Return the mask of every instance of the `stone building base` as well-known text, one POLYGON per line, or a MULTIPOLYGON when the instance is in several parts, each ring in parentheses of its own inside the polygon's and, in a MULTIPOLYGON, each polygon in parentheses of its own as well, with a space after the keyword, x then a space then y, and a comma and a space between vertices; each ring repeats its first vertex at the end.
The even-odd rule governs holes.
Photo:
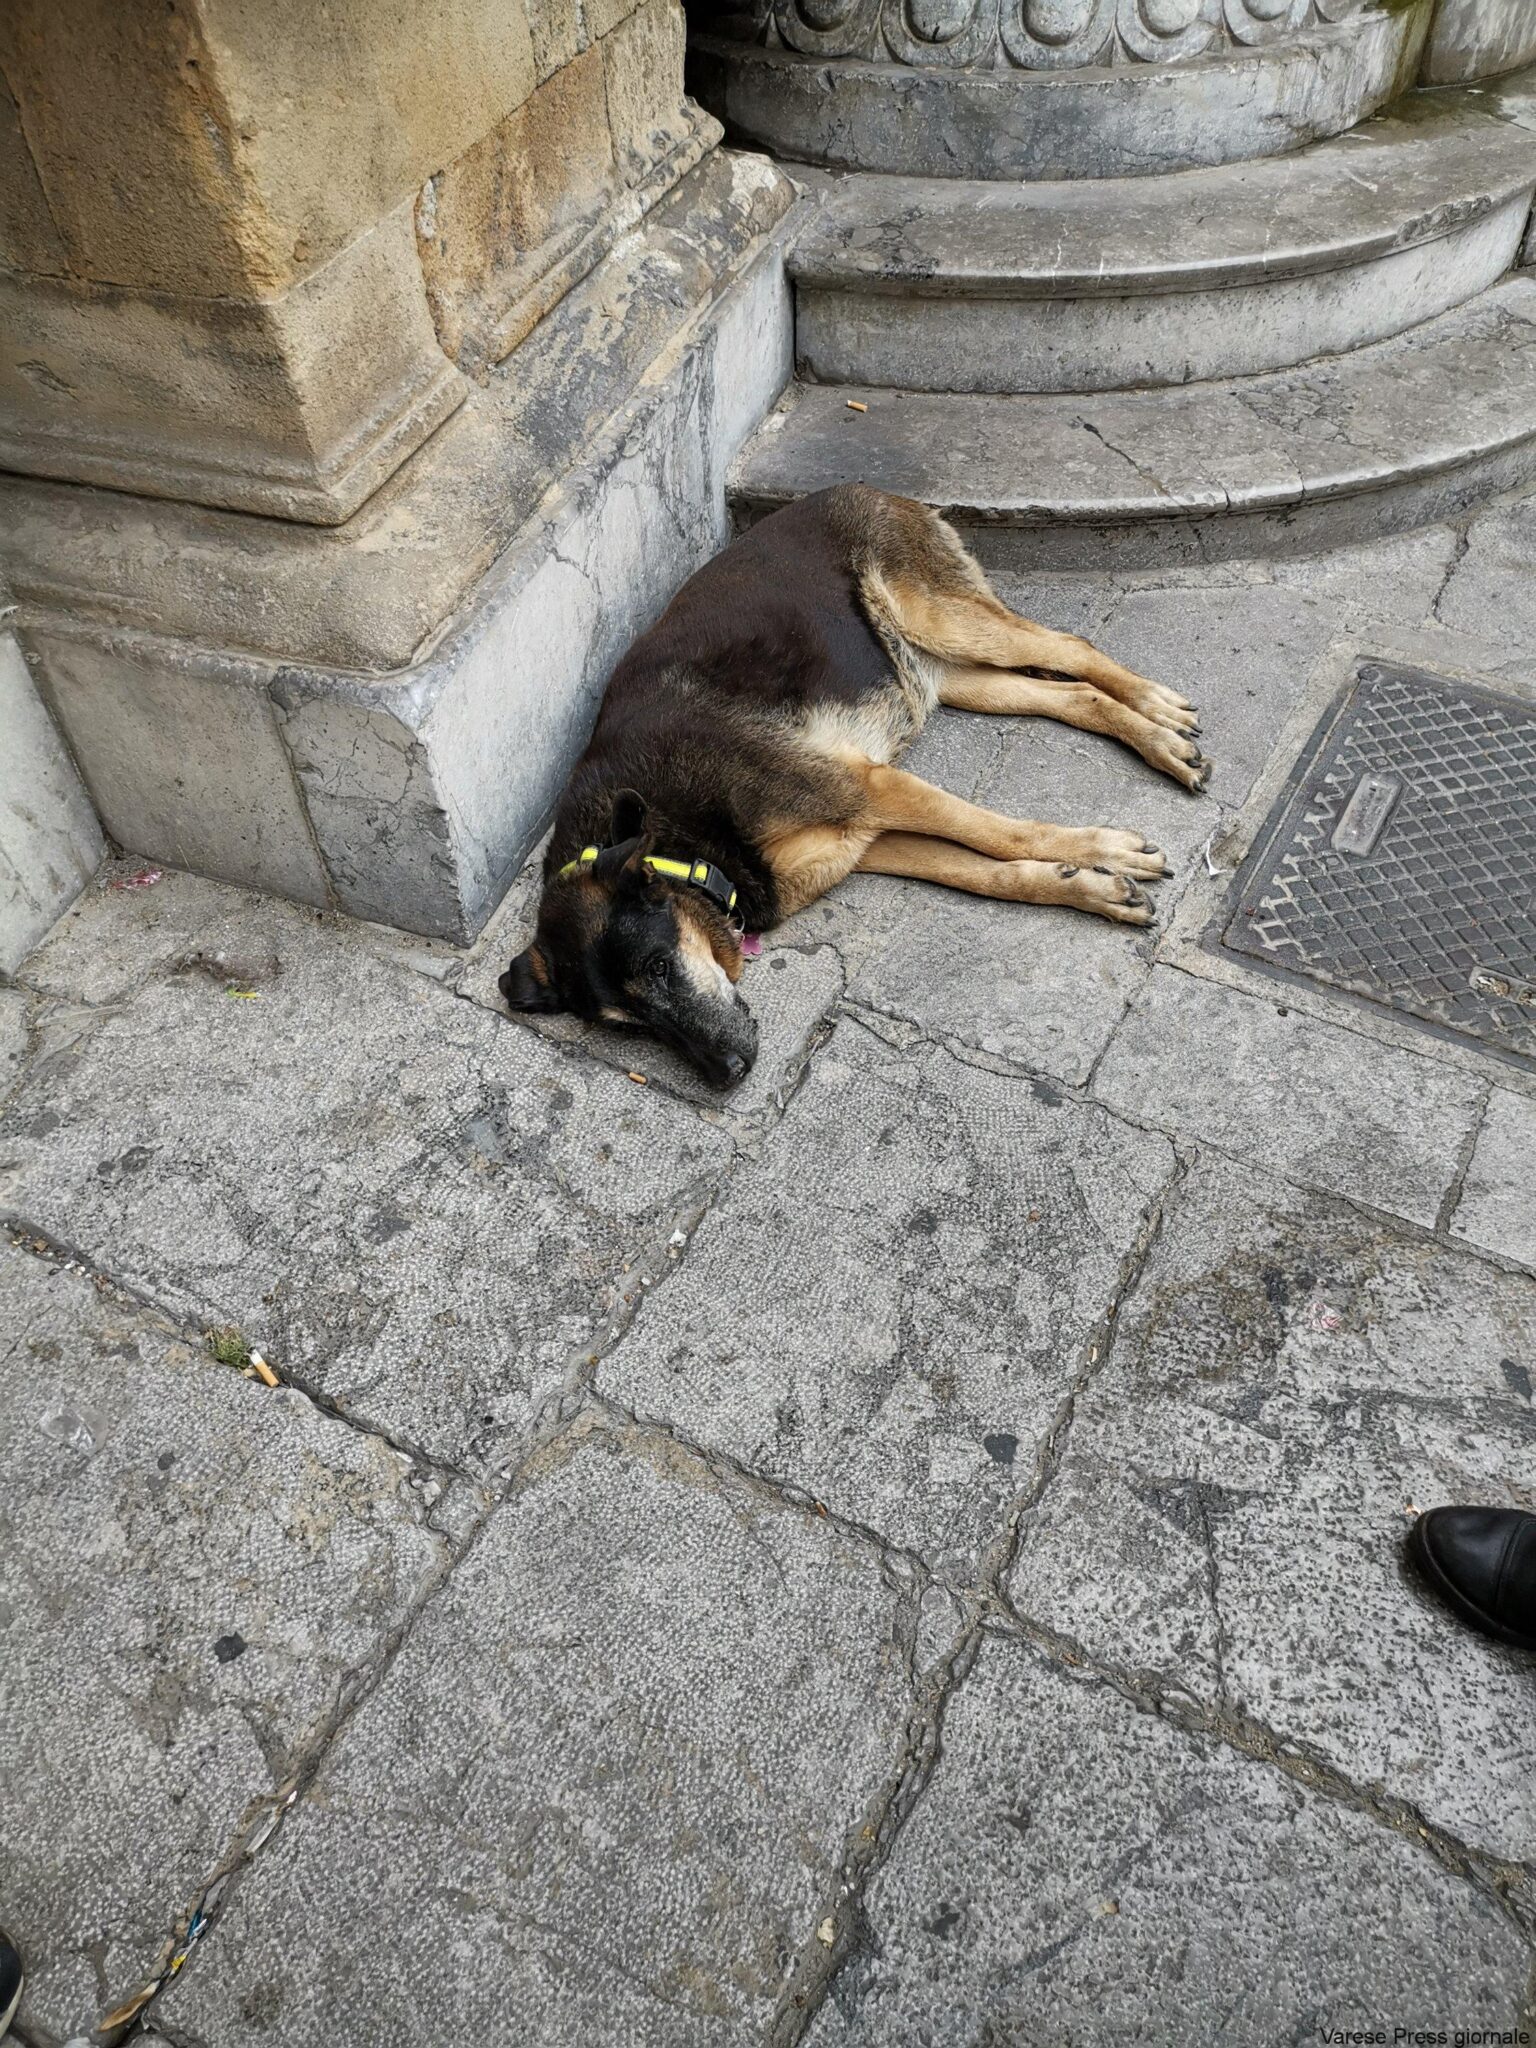
POLYGON ((413 459, 342 528, 329 529, 21 477, 0 478, 0 533, 31 673, 72 746, 106 830, 134 853, 457 942, 474 936, 542 829, 617 655, 725 538, 724 471, 792 375, 792 319, 782 260, 795 188, 764 159, 713 150, 479 386, 413 459))

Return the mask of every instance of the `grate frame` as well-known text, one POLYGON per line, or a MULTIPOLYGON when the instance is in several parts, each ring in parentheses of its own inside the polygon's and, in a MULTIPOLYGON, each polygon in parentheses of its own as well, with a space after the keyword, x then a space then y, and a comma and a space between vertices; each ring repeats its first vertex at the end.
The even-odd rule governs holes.
POLYGON ((1361 660, 1322 714, 1255 838, 1205 939, 1208 947, 1284 980, 1343 996, 1536 1072, 1536 704, 1520 696, 1401 663, 1361 660))

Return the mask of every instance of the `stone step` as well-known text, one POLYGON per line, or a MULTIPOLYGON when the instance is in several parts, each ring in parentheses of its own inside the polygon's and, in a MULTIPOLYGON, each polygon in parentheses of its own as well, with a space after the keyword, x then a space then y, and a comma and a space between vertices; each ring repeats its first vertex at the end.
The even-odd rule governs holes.
POLYGON ((733 508, 742 523, 806 493, 856 479, 923 500, 953 518, 986 561, 1014 567, 1132 567, 1250 552, 1306 551, 1456 515, 1470 502, 1536 474, 1536 278, 1517 276, 1401 336, 1352 353, 1261 376, 1157 390, 1023 396, 918 394, 883 388, 796 384, 743 449, 729 483, 733 508))
POLYGON ((803 4, 775 8, 775 28, 798 47, 768 47, 722 23, 689 38, 689 89, 740 141, 800 163, 921 177, 1052 179, 1132 177, 1271 155, 1350 128, 1394 96, 1413 77, 1428 15, 1424 0, 1391 0, 1378 8, 1341 0, 1294 0, 1278 11, 1271 0, 1227 0, 1226 7, 1113 4, 997 8, 957 1, 967 29, 937 42, 900 33, 896 6, 803 4), (1195 16, 1184 31, 1165 36, 1149 28, 1147 13, 1195 16), (1057 18, 1048 32, 1032 25, 1046 13, 1057 18))
POLYGON ((1536 143, 1529 131, 1484 110, 1482 94, 1412 93, 1386 117, 1286 157, 1131 179, 1026 184, 851 174, 818 182, 822 205, 789 259, 796 285, 797 353, 806 374, 822 382, 898 385, 909 390, 999 393, 1101 390, 1255 374, 1382 340, 1467 300, 1494 283, 1515 261, 1536 184, 1536 143))

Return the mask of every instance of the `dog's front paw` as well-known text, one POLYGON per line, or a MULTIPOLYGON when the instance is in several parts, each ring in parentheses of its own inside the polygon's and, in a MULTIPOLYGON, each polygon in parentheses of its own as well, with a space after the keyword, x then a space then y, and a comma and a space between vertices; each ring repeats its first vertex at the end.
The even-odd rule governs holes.
POLYGON ((1145 678, 1136 677, 1134 689, 1127 691, 1125 699, 1130 708, 1157 725, 1182 734, 1197 734, 1200 729, 1198 710, 1188 699, 1169 688, 1145 678))
POLYGON ((1152 901, 1129 874, 1118 872, 1106 866, 1097 866, 1080 874, 1078 879, 1082 889, 1082 898, 1077 907, 1118 922, 1144 926, 1153 923, 1156 913, 1152 901))
POLYGON ((1166 774, 1192 792, 1199 793, 1207 787, 1214 765, 1192 738, 1160 726, 1147 737, 1140 750, 1148 764, 1166 774))
POLYGON ((1073 843, 1061 849, 1066 858, 1080 866, 1108 870, 1146 880, 1159 879, 1172 872, 1163 853, 1137 832, 1114 828, 1088 828, 1064 834, 1073 843))
POLYGON ((1062 862, 1055 869, 1056 884, 1051 900, 1123 923, 1145 926, 1154 921, 1155 911, 1151 900, 1131 876, 1101 865, 1085 868, 1062 862))

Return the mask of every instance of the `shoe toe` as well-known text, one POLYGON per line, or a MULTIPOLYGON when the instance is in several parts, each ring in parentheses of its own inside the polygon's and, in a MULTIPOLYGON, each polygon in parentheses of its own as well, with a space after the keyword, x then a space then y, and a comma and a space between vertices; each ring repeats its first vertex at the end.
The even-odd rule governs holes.
POLYGON ((1508 1511, 1465 1507, 1446 1507, 1431 1510, 1420 1518, 1417 1528, 1420 1542, 1431 1565, 1465 1598, 1491 1614, 1498 1595, 1500 1574, 1511 1536, 1511 1518, 1508 1511))

